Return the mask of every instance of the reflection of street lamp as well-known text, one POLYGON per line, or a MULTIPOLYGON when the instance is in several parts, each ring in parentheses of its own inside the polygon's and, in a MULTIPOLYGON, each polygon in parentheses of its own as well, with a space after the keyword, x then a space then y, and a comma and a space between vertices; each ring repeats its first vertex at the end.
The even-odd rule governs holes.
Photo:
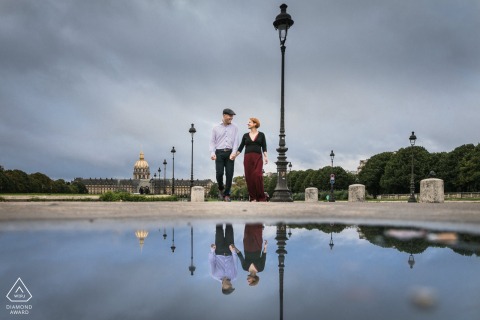
POLYGON ((286 225, 281 223, 277 225, 276 236, 275 240, 277 240, 277 244, 278 250, 277 248, 276 252, 278 256, 279 265, 278 263, 279 273, 279 293, 280 319, 283 319, 283 299, 284 277, 284 267, 285 255, 288 252, 285 250, 286 242, 288 239, 286 233, 286 225))
POLYGON ((273 23, 275 29, 279 31, 279 35, 282 58, 281 73, 281 110, 279 142, 279 147, 277 148, 278 156, 276 164, 277 166, 277 184, 271 199, 271 201, 280 202, 292 202, 293 200, 291 192, 288 188, 286 175, 287 171, 286 151, 289 149, 286 147, 285 136, 284 113, 284 80, 285 58, 285 44, 288 30, 294 23, 290 15, 286 13, 287 5, 285 4, 280 5, 281 13, 278 15, 273 23))
POLYGON ((174 244, 174 228, 172 228, 172 244, 171 249, 173 254, 176 248, 174 244))
POLYGON ((331 250, 332 250, 334 245, 333 240, 333 236, 331 231, 331 238, 329 244, 331 250))
POLYGON ((163 163, 164 167, 164 180, 163 182, 164 192, 162 193, 166 194, 166 168, 167 162, 165 158, 163 163))
POLYGON ((410 190, 410 196, 408 200, 409 203, 416 203, 415 193, 414 176, 414 147, 416 139, 416 137, 413 131, 410 137, 409 138, 411 146, 412 153, 411 156, 411 171, 410 190))
POLYGON ((144 243, 145 238, 148 236, 148 231, 146 230, 137 230, 135 233, 135 235, 139 241, 141 251, 142 251, 144 243))
POLYGON ((408 261, 408 263, 410 267, 410 269, 413 269, 413 267, 415 263, 414 257, 413 254, 410 254, 408 261))
POLYGON ((163 236, 164 241, 167 237, 166 230, 164 226, 163 235, 163 236))
POLYGON ((335 176, 333 172, 333 162, 335 155, 332 149, 330 154, 331 162, 331 173, 332 171, 330 178, 331 190, 329 200, 329 202, 335 202, 333 184, 334 186, 335 180, 335 176))
POLYGON ((193 264, 193 226, 191 226, 191 263, 189 267, 189 272, 190 270, 192 277, 194 274, 194 270, 195 272, 196 268, 193 264))
POLYGON ((175 147, 172 147, 171 151, 173 160, 172 169, 172 195, 176 194, 175 193, 175 186, 174 169, 174 159, 175 151, 176 153, 175 147))

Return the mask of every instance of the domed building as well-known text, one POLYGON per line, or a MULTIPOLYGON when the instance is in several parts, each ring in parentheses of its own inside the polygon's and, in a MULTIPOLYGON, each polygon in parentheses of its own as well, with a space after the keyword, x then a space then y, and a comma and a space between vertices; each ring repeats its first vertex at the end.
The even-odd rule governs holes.
POLYGON ((136 161, 134 167, 133 175, 133 179, 150 179, 150 171, 148 163, 145 159, 144 157, 144 153, 140 151, 140 155, 139 160, 136 161))
MULTIPOLYGON (((86 187, 89 194, 101 194, 112 191, 123 191, 133 193, 160 195, 175 195, 182 199, 186 199, 190 193, 191 181, 188 179, 175 179, 174 185, 172 179, 167 179, 164 172, 163 179, 160 174, 161 170, 159 167, 158 177, 156 172, 152 178, 150 175, 150 168, 148 163, 145 159, 143 151, 141 151, 139 158, 134 164, 133 173, 133 177, 129 179, 97 178, 77 178, 73 181, 81 181, 86 187)), ((196 179, 193 184, 195 186, 204 186, 206 196, 208 194, 214 182, 209 179, 201 180, 196 179)), ((164 166, 164 171, 167 169, 164 166)))

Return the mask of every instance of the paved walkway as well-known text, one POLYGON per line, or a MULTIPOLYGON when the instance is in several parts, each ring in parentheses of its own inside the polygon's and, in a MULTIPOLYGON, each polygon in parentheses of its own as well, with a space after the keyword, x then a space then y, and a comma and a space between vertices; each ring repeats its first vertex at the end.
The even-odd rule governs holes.
POLYGON ((191 203, 187 202, 52 202, 0 202, 0 222, 56 220, 125 219, 184 220, 192 221, 197 220, 211 220, 229 222, 253 220, 266 223, 283 222, 333 223, 364 224, 412 225, 430 227, 434 226, 451 229, 461 229, 480 233, 480 202, 448 202, 441 204, 394 202, 362 203, 340 202, 331 203, 327 202, 310 203, 300 202, 287 203, 211 202, 191 203))

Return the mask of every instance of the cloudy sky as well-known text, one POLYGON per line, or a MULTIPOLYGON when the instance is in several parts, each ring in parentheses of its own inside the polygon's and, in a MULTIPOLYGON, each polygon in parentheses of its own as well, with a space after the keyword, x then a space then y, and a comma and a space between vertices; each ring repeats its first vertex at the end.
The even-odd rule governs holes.
MULTIPOLYGON (((70 180, 76 177, 130 178, 141 150, 154 173, 167 160, 167 176, 171 176, 171 148, 175 145, 175 178, 190 178, 191 137, 188 131, 192 122, 197 130, 194 139, 194 178, 214 178, 214 163, 209 159, 208 144, 212 127, 221 120, 222 109, 230 106, 237 114, 234 120, 245 133, 248 118, 254 116, 262 121, 261 131, 266 132, 271 163, 265 167, 267 172, 274 172, 279 135, 281 55, 278 36, 272 25, 282 1, 186 0, 0 0, 0 164, 6 169, 19 169, 28 173, 41 172, 53 178, 70 180)), ((285 112, 287 160, 292 162, 293 170, 325 167, 330 164, 330 149, 336 153, 334 164, 354 171, 360 160, 385 151, 394 151, 409 145, 408 136, 415 130, 417 143, 431 152, 449 151, 465 143, 479 143, 480 101, 480 2, 473 0, 452 1, 448 0, 298 0, 289 2, 287 11, 295 22, 288 34, 286 51, 285 112)), ((238 158, 235 175, 243 175, 242 158, 238 158)))

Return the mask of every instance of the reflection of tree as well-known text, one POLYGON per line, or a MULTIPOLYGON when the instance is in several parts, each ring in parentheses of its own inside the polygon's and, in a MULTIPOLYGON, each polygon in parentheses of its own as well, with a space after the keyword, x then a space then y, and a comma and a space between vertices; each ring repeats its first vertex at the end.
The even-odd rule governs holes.
POLYGON ((348 225, 336 224, 288 224, 289 228, 297 229, 318 230, 328 234, 333 233, 339 233, 343 231, 345 229, 349 227, 348 225))
MULTIPOLYGON (((386 248, 393 248, 400 252, 404 252, 410 254, 418 254, 423 253, 428 247, 443 248, 449 248, 460 255, 469 256, 475 255, 480 257, 480 235, 455 233, 456 241, 451 242, 434 239, 436 234, 451 234, 451 231, 442 232, 408 227, 372 226, 364 226, 360 225, 357 228, 360 238, 364 239, 375 245, 386 248), (403 230, 406 234, 410 232, 416 236, 401 238, 403 237, 393 237, 385 235, 393 229, 401 233, 403 230), (428 236, 433 236, 431 240, 428 236)), ((327 234, 340 233, 344 230, 353 226, 339 224, 326 223, 324 224, 288 224, 288 229, 295 229, 318 230, 327 234)))
POLYGON ((480 258, 480 236, 476 235, 468 234, 458 234, 458 245, 452 248, 453 251, 461 255, 466 256, 470 256, 475 255, 480 258))
MULTIPOLYGON (((373 244, 381 247, 388 248, 394 248, 401 252, 405 252, 409 254, 418 254, 423 252, 429 247, 429 243, 427 242, 425 238, 417 238, 405 240, 401 240, 396 238, 390 237, 386 237, 385 234, 386 231, 391 229, 391 227, 375 226, 358 226, 359 233, 363 234, 364 238, 373 244)), ((412 230, 412 228, 405 228, 405 230, 412 230)))
POLYGON ((411 228, 394 228, 397 230, 402 231, 418 231, 419 233, 423 232, 424 236, 415 238, 413 237, 402 239, 386 236, 386 231, 391 230, 391 227, 377 226, 359 226, 358 231, 361 237, 378 246, 386 248, 394 248, 401 252, 405 252, 409 254, 418 254, 424 252, 428 247, 443 248, 450 248, 455 252, 462 255, 467 256, 475 255, 480 256, 480 236, 476 235, 468 234, 455 233, 457 240, 451 243, 445 242, 441 242, 429 241, 429 235, 442 234, 441 230, 433 232, 421 229, 411 228))

